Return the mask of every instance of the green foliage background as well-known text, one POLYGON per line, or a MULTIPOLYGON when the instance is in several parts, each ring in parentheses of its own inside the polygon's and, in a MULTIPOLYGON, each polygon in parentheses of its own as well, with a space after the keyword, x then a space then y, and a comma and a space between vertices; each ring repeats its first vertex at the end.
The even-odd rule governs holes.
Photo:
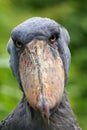
POLYGON ((55 20, 68 29, 71 39, 70 48, 72 56, 71 67, 70 67, 68 84, 67 85, 67 91, 71 105, 73 109, 79 123, 83 130, 87 130, 87 42, 87 2, 86 0, 82 1, 78 0, 77 1, 73 0, 65 0, 67 1, 61 0, 62 1, 56 0, 5 0, 0 0, 0 120, 1 120, 7 116, 9 112, 11 112, 19 101, 21 97, 22 93, 21 92, 18 88, 18 86, 17 82, 13 76, 11 71, 9 67, 9 56, 6 50, 8 39, 9 41, 10 34, 12 29, 17 25, 23 21, 31 17, 36 16, 47 17, 51 18, 55 20))

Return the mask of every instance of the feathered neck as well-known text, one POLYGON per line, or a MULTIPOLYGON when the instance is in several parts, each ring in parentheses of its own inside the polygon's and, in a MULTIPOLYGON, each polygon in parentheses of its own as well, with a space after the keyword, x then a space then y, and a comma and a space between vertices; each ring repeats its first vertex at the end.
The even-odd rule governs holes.
POLYGON ((32 109, 27 102, 26 98, 24 95, 21 101, 13 112, 4 120, 2 122, 0 125, 0 130, 81 130, 78 124, 77 123, 73 113, 71 109, 70 105, 68 101, 66 92, 65 91, 62 99, 62 101, 58 107, 57 105, 57 107, 50 117, 49 119, 49 123, 45 122, 40 113, 37 112, 32 109))

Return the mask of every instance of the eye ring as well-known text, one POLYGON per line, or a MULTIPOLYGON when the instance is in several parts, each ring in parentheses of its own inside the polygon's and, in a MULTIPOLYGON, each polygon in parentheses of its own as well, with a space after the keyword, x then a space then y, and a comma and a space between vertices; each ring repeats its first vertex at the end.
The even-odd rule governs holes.
POLYGON ((53 43, 57 40, 57 36, 56 35, 52 35, 50 38, 50 42, 53 43))
POLYGON ((19 41, 16 41, 15 43, 16 47, 21 48, 23 47, 23 43, 19 41))

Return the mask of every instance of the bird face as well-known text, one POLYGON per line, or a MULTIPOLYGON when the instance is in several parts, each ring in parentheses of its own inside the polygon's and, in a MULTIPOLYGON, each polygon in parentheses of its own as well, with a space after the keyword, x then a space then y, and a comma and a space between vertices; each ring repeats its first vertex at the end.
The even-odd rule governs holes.
POLYGON ((34 109, 39 110, 42 114, 44 116, 49 117, 50 112, 48 111, 52 109, 57 105, 55 104, 59 104, 62 98, 63 93, 64 89, 64 70, 63 63, 61 59, 57 50, 48 45, 46 41, 34 40, 27 44, 27 45, 23 52, 21 54, 19 60, 19 72, 22 85, 26 96, 29 103, 34 109))
POLYGON ((21 86, 29 104, 35 111, 37 111, 41 112, 42 116, 47 118, 48 119, 50 115, 50 111, 52 110, 61 102, 64 90, 65 82, 70 60, 70 55, 67 42, 69 37, 66 29, 65 31, 64 37, 59 34, 64 34, 60 29, 60 25, 59 25, 55 22, 53 20, 40 18, 33 18, 16 27, 13 31, 8 46, 8 50, 11 56, 10 58, 10 62, 12 70, 15 76, 21 85, 21 86), (65 42, 64 38, 66 38, 65 42), (60 42, 62 41, 63 43, 60 42))

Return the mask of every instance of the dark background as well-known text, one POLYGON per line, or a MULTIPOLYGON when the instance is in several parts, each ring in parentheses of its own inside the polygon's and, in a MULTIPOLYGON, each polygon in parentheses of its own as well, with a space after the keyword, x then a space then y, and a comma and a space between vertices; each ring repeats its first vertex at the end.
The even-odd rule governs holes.
POLYGON ((11 112, 19 101, 21 97, 21 92, 18 88, 18 86, 17 82, 13 76, 9 67, 9 56, 6 50, 8 39, 9 41, 10 34, 12 29, 17 25, 27 19, 34 16, 48 17, 53 19, 55 20, 68 29, 71 39, 70 48, 72 56, 71 66, 70 68, 69 75, 69 79, 67 85, 67 91, 68 95, 71 105, 79 123, 83 130, 87 130, 87 1, 75 0, 60 0, 62 1, 56 0, 5 0, 0 0, 0 121, 7 116, 9 112, 11 112))

